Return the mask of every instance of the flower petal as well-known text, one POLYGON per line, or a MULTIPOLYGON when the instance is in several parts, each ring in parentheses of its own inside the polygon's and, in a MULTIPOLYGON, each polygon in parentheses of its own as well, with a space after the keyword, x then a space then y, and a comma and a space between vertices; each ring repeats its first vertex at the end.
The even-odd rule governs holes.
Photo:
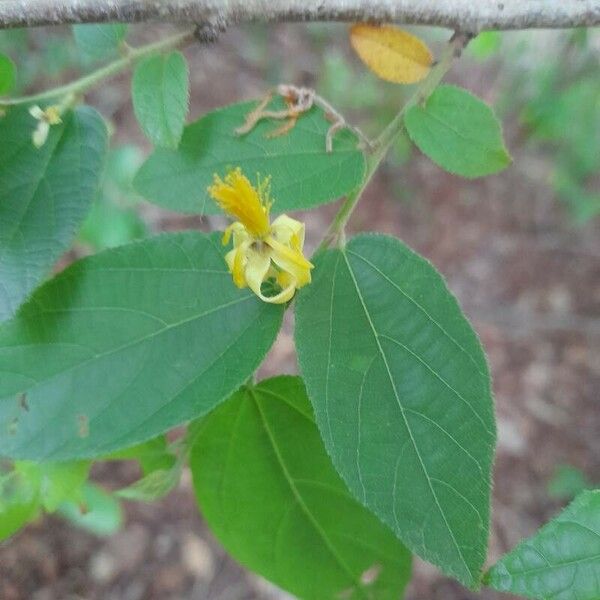
POLYGON ((44 116, 44 112, 38 105, 34 105, 29 107, 29 112, 31 116, 38 120, 43 120, 45 115, 44 116))
POLYGON ((282 214, 274 220, 271 226, 271 231, 276 239, 286 245, 290 245, 294 237, 296 238, 299 252, 303 249, 305 234, 305 225, 301 222, 282 214))
POLYGON ((243 225, 238 222, 234 222, 225 229, 222 239, 222 243, 224 246, 228 244, 230 240, 232 233, 234 234, 234 247, 237 247, 241 243, 247 240, 241 238, 250 238, 246 231, 243 225), (245 234, 242 236, 239 234, 245 234))
POLYGON ((267 277, 271 264, 270 253, 265 251, 261 252, 249 249, 247 256, 247 262, 245 272, 245 277, 248 285, 256 295, 266 302, 270 301, 268 297, 263 296, 261 289, 262 284, 267 277))
POLYGON ((282 272, 278 272, 271 266, 270 251, 257 251, 252 249, 248 246, 237 248, 229 252, 225 258, 230 266, 230 270, 234 275, 234 283, 236 275, 236 256, 242 255, 244 258, 244 285, 237 287, 245 287, 246 285, 263 301, 268 303, 279 304, 289 301, 294 295, 296 287, 296 279, 289 275, 282 272), (265 296, 262 292, 262 283, 270 277, 275 277, 277 281, 284 289, 274 296, 265 296))
POLYGON ((49 134, 50 126, 46 121, 40 121, 37 126, 32 135, 32 140, 35 147, 39 149, 44 145, 47 139, 49 134))
POLYGON ((227 263, 235 285, 239 288, 245 288, 248 284, 245 275, 245 269, 247 262, 247 252, 250 246, 250 242, 246 242, 235 248, 226 254, 225 259, 227 263))
POLYGON ((310 271, 314 266, 307 260, 300 251, 291 248, 283 244, 271 236, 265 241, 272 249, 271 257, 273 261, 280 269, 289 273, 296 279, 298 289, 311 282, 311 275, 310 271))
POLYGON ((288 302, 294 295, 297 287, 296 280, 292 278, 288 286, 286 287, 277 295, 265 298, 261 298, 266 302, 277 304, 282 304, 288 302))

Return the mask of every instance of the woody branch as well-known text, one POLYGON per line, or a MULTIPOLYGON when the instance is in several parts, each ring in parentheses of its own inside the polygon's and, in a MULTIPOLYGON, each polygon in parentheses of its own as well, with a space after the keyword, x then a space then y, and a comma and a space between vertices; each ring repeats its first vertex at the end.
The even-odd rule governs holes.
POLYGON ((600 0, 341 0, 0 0, 0 28, 88 22, 138 22, 151 21, 181 23, 217 23, 221 26, 229 24, 255 21, 268 22, 303 21, 380 21, 439 26, 473 32, 489 29, 502 30, 536 28, 564 28, 600 25, 600 0))

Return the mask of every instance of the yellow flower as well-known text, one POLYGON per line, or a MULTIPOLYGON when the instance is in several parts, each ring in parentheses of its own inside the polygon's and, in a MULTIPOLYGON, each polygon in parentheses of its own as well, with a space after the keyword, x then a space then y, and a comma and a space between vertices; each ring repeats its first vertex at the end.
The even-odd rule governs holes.
POLYGON ((296 290, 311 282, 312 265, 302 254, 305 234, 304 224, 285 215, 279 216, 270 224, 269 214, 272 203, 270 196, 270 178, 260 180, 257 189, 253 186, 239 168, 231 170, 223 179, 215 175, 213 185, 208 188, 209 194, 223 210, 238 219, 225 230, 222 244, 227 245, 233 235, 233 248, 225 257, 234 282, 239 288, 250 287, 255 294, 265 302, 274 303, 285 303, 292 298, 296 290), (265 296, 262 292, 262 284, 272 278, 281 288, 280 292, 272 296, 265 296))
POLYGON ((29 108, 29 112, 35 119, 39 121, 37 127, 32 135, 32 140, 35 147, 40 148, 44 145, 48 137, 49 132, 52 125, 60 124, 62 121, 60 114, 60 107, 56 106, 49 106, 46 110, 42 110, 39 106, 36 105, 29 108))

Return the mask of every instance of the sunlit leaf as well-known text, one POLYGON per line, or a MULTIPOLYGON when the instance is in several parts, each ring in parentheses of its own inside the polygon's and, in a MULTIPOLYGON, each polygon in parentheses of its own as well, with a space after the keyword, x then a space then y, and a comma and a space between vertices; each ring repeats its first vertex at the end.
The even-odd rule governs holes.
POLYGON ((501 46, 502 42, 502 36, 500 32, 496 31, 484 31, 475 37, 468 45, 468 52, 473 56, 479 60, 484 60, 497 53, 501 46))
POLYGON ((55 463, 21 461, 15 463, 15 471, 29 483, 36 490, 42 506, 48 512, 55 512, 60 504, 66 501, 78 502, 82 500, 83 487, 88 477, 90 466, 89 461, 78 461, 55 463))
POLYGON ((335 471, 322 443, 302 381, 296 377, 278 377, 241 390, 201 421, 196 432, 197 441, 192 450, 191 464, 196 493, 203 515, 219 540, 237 560, 299 597, 308 600, 364 599, 393 600, 400 598, 410 575, 410 554, 378 519, 353 499, 335 471))
POLYGON ((39 515, 39 498, 35 497, 25 501, 12 501, 4 503, 0 506, 0 542, 12 536, 28 523, 34 520, 39 515))
POLYGON ((3 54, 0 54, 0 96, 11 92, 15 85, 16 81, 16 68, 12 60, 7 56, 3 54))
POLYGON ((7 472, 0 469, 0 542, 13 535, 29 522, 37 518, 40 511, 40 498, 38 488, 21 473, 11 469, 7 472))

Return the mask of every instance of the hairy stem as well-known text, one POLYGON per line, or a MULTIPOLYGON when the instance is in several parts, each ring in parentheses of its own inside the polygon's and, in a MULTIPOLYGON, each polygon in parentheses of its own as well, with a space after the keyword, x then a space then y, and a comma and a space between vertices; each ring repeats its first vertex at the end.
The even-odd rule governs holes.
POLYGON ((345 242, 345 228, 364 191, 391 147, 404 128, 404 115, 411 106, 426 101, 443 79, 452 66, 455 59, 459 57, 473 35, 456 32, 448 43, 440 59, 423 82, 419 86, 413 95, 403 106, 394 118, 375 141, 371 152, 366 155, 367 167, 365 176, 360 186, 347 196, 331 224, 316 252, 317 253, 325 249, 335 242, 342 246, 345 242))
POLYGON ((70 83, 47 90, 36 94, 14 98, 0 99, 0 107, 4 107, 41 102, 57 98, 74 97, 84 94, 104 81, 131 67, 141 59, 155 53, 185 46, 195 40, 195 31, 191 30, 168 37, 156 42, 137 48, 128 48, 126 55, 70 83))

